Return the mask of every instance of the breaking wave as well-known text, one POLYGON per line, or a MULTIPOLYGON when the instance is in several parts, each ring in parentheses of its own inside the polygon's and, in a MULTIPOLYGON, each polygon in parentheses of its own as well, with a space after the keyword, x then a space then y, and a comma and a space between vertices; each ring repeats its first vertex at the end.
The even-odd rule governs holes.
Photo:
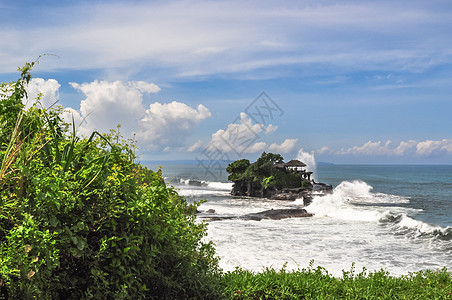
MULTIPOLYGON (((317 217, 326 217, 345 221, 368 222, 377 222, 382 225, 387 225, 393 230, 394 234, 401 235, 406 235, 412 238, 432 238, 447 241, 452 241, 452 227, 446 228, 429 224, 413 218, 420 210, 404 207, 403 204, 409 203, 409 198, 400 196, 381 193, 372 193, 373 188, 364 181, 357 180, 355 181, 345 181, 340 184, 334 189, 332 194, 315 197, 310 205, 306 207, 307 211, 314 214, 317 217)), ((297 200, 299 204, 301 200, 297 200)))
POLYGON ((209 181, 201 180, 190 178, 179 178, 175 177, 169 178, 170 177, 165 177, 164 179, 168 184, 189 186, 200 187, 209 188, 215 190, 225 190, 230 191, 232 188, 232 183, 228 182, 221 182, 209 181))

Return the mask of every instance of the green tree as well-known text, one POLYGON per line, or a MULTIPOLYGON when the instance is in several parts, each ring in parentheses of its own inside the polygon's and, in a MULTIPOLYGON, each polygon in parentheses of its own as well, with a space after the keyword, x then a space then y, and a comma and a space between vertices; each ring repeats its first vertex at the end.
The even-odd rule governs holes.
POLYGON ((267 153, 269 154, 264 154, 258 158, 256 162, 251 165, 251 169, 254 176, 254 182, 262 183, 264 179, 269 177, 278 171, 274 169, 274 165, 279 163, 283 163, 283 157, 279 154, 267 153))
POLYGON ((245 180, 247 176, 246 175, 246 171, 247 169, 250 165, 250 161, 247 159, 241 159, 229 164, 226 169, 226 170, 230 175, 228 176, 228 180, 231 181, 236 181, 245 180))

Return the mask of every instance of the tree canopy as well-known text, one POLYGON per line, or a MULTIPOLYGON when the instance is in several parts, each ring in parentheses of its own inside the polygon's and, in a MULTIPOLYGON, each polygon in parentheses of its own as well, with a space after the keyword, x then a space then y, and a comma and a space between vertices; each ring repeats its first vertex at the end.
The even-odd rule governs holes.
POLYGON ((284 163, 284 159, 280 154, 268 153, 264 153, 254 163, 250 163, 248 159, 240 159, 229 164, 226 170, 229 173, 228 180, 232 181, 236 184, 235 188, 239 188, 239 186, 247 190, 244 194, 252 196, 256 190, 263 190, 265 192, 270 189, 281 189, 286 187, 293 188, 302 187, 303 179, 299 173, 285 169, 282 165, 284 163), (280 164, 280 168, 276 166, 280 164))

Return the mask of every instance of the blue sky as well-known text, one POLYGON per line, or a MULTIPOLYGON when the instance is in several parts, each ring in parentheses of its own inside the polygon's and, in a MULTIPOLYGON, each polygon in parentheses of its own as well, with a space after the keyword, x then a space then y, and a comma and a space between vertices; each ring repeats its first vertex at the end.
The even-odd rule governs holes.
POLYGON ((44 105, 49 105, 57 99, 66 109, 65 118, 78 120, 78 133, 87 134, 93 130, 107 131, 121 122, 121 132, 127 137, 136 136, 142 160, 189 159, 206 159, 214 154, 235 159, 242 157, 254 159, 264 151, 279 152, 288 160, 306 154, 315 155, 316 160, 337 163, 398 164, 452 164, 452 2, 446 1, 102 1, 0 1, 0 76, 4 82, 17 78, 17 67, 44 54, 34 71, 30 96, 42 91, 44 105), (270 99, 258 98, 263 91, 270 99), (259 108, 262 116, 252 115, 259 108), (271 104, 275 114, 269 115, 271 104))

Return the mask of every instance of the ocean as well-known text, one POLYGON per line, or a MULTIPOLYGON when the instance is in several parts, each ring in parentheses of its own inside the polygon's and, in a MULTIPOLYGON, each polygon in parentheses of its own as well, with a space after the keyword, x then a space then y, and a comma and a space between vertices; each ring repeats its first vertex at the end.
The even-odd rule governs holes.
MULTIPOLYGON (((452 271, 452 166, 398 165, 344 165, 322 164, 315 166, 315 181, 334 185, 334 190, 332 194, 314 198, 310 205, 303 207, 303 200, 285 201, 254 198, 233 197, 229 194, 233 184, 227 181, 227 173, 221 168, 207 172, 194 163, 182 163, 162 164, 163 175, 168 184, 173 186, 189 201, 207 200, 200 207, 199 219, 210 216, 237 216, 272 209, 304 207, 314 217, 258 221, 233 219, 209 222, 207 240, 213 241, 223 270, 231 271, 238 267, 258 272, 268 267, 279 269, 284 266, 290 270, 307 268, 313 260, 313 267, 322 266, 335 276, 341 276, 343 270, 349 271, 353 264, 358 271, 364 267, 368 270, 385 270, 396 276, 418 271, 445 267, 452 271)), ((158 165, 148 165, 155 170, 158 165)))

